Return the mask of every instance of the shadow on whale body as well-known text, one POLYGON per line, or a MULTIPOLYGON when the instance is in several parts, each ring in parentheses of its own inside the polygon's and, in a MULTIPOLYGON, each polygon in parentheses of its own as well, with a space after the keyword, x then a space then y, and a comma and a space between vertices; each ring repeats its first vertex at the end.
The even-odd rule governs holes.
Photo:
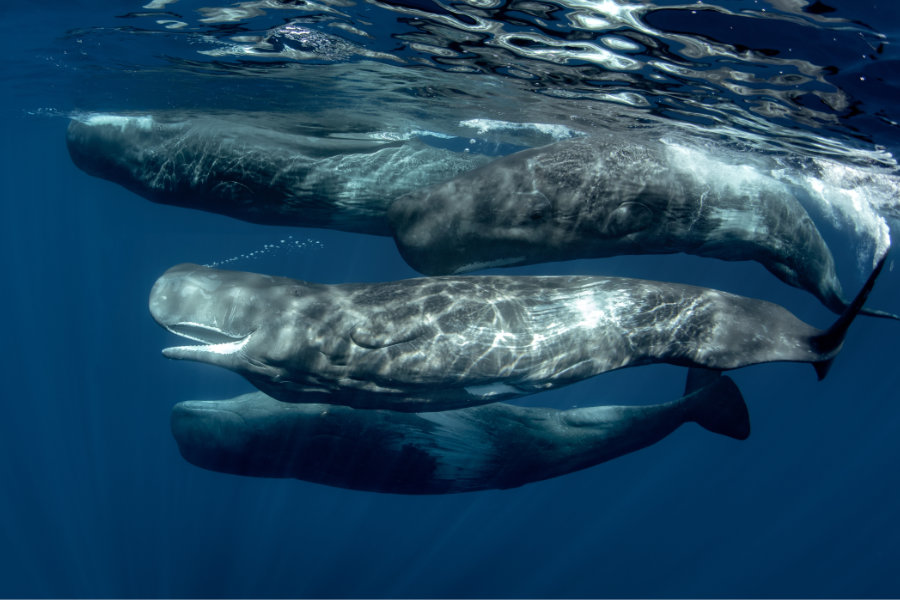
POLYGON ((356 408, 389 409, 409 412, 438 411, 480 405, 564 386, 615 369, 654 363, 725 370, 773 361, 810 362, 823 378, 884 264, 884 256, 850 307, 828 330, 817 330, 776 304, 695 286, 613 277, 566 276, 526 277, 482 276, 437 277, 368 284, 317 284, 284 278, 183 264, 170 269, 155 282, 148 303, 153 318, 169 331, 200 344, 164 349, 166 357, 203 362, 224 367, 245 377, 260 390, 284 402, 341 402, 356 408))
MULTIPOLYGON (((811 217, 795 197, 793 188, 746 164, 728 164, 718 157, 636 130, 630 135, 598 134, 522 151, 499 159, 453 179, 412 191, 394 201, 387 212, 400 254, 417 271, 430 275, 462 273, 482 268, 633 254, 684 253, 733 261, 756 260, 783 282, 811 293, 838 315, 846 309, 832 255, 811 217)), ((862 314, 899 319, 887 312, 865 309, 862 314)))
POLYGON ((738 439, 746 439, 750 432, 749 415, 738 388, 727 376, 672 402, 646 406, 602 406, 564 410, 520 407, 501 403, 444 412, 409 413, 381 410, 360 410, 333 404, 285 404, 257 391, 230 400, 181 402, 172 409, 171 428, 182 456, 192 464, 209 470, 247 476, 292 478, 349 489, 402 494, 437 494, 511 488, 581 470, 654 444, 690 420, 711 431, 738 439))

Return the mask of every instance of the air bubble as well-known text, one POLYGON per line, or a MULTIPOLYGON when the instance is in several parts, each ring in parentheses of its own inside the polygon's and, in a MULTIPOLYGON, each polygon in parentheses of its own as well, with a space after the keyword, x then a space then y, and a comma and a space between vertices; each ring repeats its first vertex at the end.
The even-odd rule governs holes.
POLYGON ((324 246, 320 241, 310 238, 302 239, 296 239, 292 236, 289 236, 285 239, 281 239, 276 242, 264 244, 262 247, 234 256, 206 264, 203 266, 214 268, 225 266, 244 260, 255 260, 265 257, 298 252, 308 252, 324 248, 324 246))

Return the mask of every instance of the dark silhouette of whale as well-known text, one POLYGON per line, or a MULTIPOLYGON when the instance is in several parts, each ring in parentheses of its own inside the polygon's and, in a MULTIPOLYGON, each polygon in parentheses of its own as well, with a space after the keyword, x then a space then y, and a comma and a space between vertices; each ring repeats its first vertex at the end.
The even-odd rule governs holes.
MULTIPOLYGON (((453 179, 410 192, 394 201, 388 211, 397 246, 405 260, 417 271, 430 275, 468 272, 483 267, 521 265, 549 261, 634 254, 684 253, 733 261, 756 260, 785 283, 812 293, 829 309, 840 314, 846 307, 831 253, 812 220, 789 186, 747 165, 729 165, 711 156, 685 158, 683 149, 637 131, 629 138, 613 134, 574 139, 509 155, 453 179)), ((864 309, 863 314, 896 319, 900 317, 881 311, 864 309)))
POLYGON ((251 222, 265 224, 327 228, 390 236, 385 214, 389 201, 416 188, 451 178, 489 161, 490 157, 435 148, 415 139, 391 141, 350 133, 339 136, 320 135, 322 131, 300 128, 304 133, 281 131, 258 124, 248 117, 168 115, 125 116, 100 114, 69 122, 67 144, 72 161, 84 172, 119 184, 151 201, 213 212, 251 222))
POLYGON ((381 408, 412 412, 445 410, 483 404, 563 386, 615 369, 657 363, 724 370, 773 361, 810 362, 823 378, 883 265, 884 256, 848 310, 827 331, 817 330, 776 304, 694 286, 622 278, 578 276, 516 277, 490 276, 437 277, 368 284, 316 284, 291 279, 184 264, 169 269, 153 286, 148 304, 153 318, 167 330, 201 344, 164 349, 164 356, 219 365, 239 373, 265 393, 288 402, 341 402, 356 408, 381 408))
POLYGON ((360 410, 333 404, 286 404, 256 391, 230 400, 181 402, 174 407, 171 417, 172 431, 182 455, 189 463, 210 470, 247 476, 292 478, 355 490, 409 494, 438 494, 515 487, 584 469, 656 443, 686 422, 693 421, 711 431, 742 440, 750 433, 748 412, 737 386, 726 376, 715 382, 672 402, 646 406, 601 406, 563 410, 521 407, 500 403, 443 412, 407 413, 383 410, 360 410))

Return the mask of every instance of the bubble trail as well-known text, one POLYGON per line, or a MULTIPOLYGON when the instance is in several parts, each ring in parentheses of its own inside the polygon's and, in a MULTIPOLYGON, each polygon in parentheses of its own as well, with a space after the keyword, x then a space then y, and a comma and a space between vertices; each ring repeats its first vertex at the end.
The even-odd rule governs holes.
POLYGON ((206 267, 216 268, 234 263, 243 260, 255 260, 260 258, 293 253, 300 251, 307 252, 324 248, 324 245, 319 241, 308 237, 304 240, 296 239, 291 235, 272 243, 268 243, 257 249, 241 254, 209 263, 205 264, 206 267))

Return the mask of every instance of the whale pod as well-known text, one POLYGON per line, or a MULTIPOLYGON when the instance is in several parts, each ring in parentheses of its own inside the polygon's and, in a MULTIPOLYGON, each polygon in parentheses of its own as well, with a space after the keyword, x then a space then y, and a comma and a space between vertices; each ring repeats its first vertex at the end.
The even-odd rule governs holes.
POLYGON ((669 403, 644 406, 600 406, 567 410, 520 407, 499 403, 450 411, 417 414, 383 410, 360 410, 333 404, 286 404, 258 392, 227 400, 182 402, 172 408, 171 429, 183 458, 204 469, 247 476, 293 478, 350 489, 405 494, 438 494, 514 487, 584 469, 658 442, 682 424, 691 420, 712 431, 738 439, 746 439, 750 430, 747 408, 736 385, 726 376, 710 385, 669 403))
POLYGON ((327 285, 243 272, 221 270, 190 264, 175 266, 159 277, 151 292, 148 306, 154 319, 167 330, 200 344, 164 349, 164 356, 219 365, 242 375, 263 392, 286 402, 340 402, 356 408, 378 408, 414 412, 465 408, 556 388, 619 368, 658 363, 723 370, 776 361, 810 362, 822 378, 842 345, 845 334, 885 262, 883 257, 849 310, 827 331, 815 329, 776 304, 696 286, 612 277, 568 276, 527 277, 455 276, 412 279, 384 283, 327 285))
MULTIPOLYGON (((811 218, 794 196, 795 189, 747 163, 729 164, 708 150, 659 138, 655 133, 599 134, 560 142, 498 158, 434 147, 414 138, 393 141, 378 133, 331 131, 323 124, 277 128, 286 124, 243 115, 201 116, 163 112, 156 115, 91 114, 69 122, 66 141, 72 161, 86 173, 112 181, 152 201, 209 211, 256 223, 324 228, 394 237, 400 253, 412 268, 429 275, 457 274, 488 267, 629 254, 685 253, 728 260, 756 260, 785 283, 809 291, 835 313, 846 309, 832 255, 811 218)), ((900 319, 883 311, 863 309, 862 314, 900 319)))

